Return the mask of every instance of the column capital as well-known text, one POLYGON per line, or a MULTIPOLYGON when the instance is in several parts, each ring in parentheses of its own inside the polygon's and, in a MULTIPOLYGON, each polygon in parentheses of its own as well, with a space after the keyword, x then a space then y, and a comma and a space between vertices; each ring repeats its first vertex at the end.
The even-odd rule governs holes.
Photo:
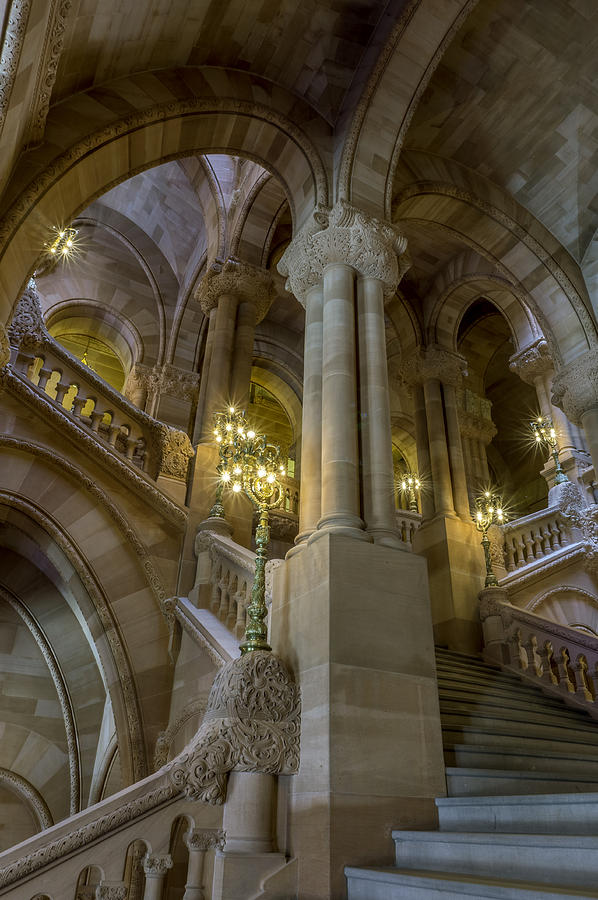
POLYGON ((189 851, 207 851, 211 849, 223 849, 226 841, 226 836, 224 830, 213 830, 197 828, 192 828, 184 834, 184 841, 186 846, 189 851))
POLYGON ((459 354, 436 345, 431 345, 425 348, 418 347, 401 362, 400 369, 402 380, 411 385, 424 384, 428 381, 435 379, 447 385, 457 388, 461 386, 463 378, 467 375, 467 360, 459 354))
POLYGON ((231 293, 241 302, 250 302, 256 306, 256 322, 259 323, 266 315, 274 298, 274 289, 272 275, 268 270, 243 262, 229 256, 226 260, 215 260, 208 268, 195 293, 195 299, 199 302, 204 314, 208 315, 211 310, 217 307, 220 296, 231 293))
POLYGON ((97 900, 126 900, 128 889, 126 885, 122 882, 101 882, 96 888, 95 896, 97 900))
POLYGON ((539 376, 550 374, 554 369, 554 362, 550 353, 547 341, 543 337, 534 342, 511 356, 509 360, 509 369, 527 384, 534 385, 534 380, 539 376))
POLYGON ((142 863, 145 875, 151 877, 156 877, 165 876, 170 868, 174 865, 170 854, 154 854, 147 852, 143 858, 142 863))
POLYGON ((389 299, 393 296, 402 277, 410 266, 406 240, 397 227, 388 222, 372 217, 344 200, 339 200, 331 210, 318 205, 308 221, 287 248, 278 264, 278 270, 286 279, 286 289, 294 294, 303 305, 309 290, 321 281, 325 267, 333 263, 342 263, 350 266, 361 276, 377 278, 383 283, 385 299, 389 299))
POLYGON ((552 391, 552 400, 554 404, 563 410, 569 420, 580 426, 582 416, 587 412, 598 407, 598 349, 592 349, 558 370, 553 380, 552 391))

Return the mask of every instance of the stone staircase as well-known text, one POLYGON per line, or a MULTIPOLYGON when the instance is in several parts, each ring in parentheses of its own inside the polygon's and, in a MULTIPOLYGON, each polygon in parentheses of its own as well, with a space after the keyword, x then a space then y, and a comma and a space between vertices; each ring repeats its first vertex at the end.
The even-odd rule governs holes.
POLYGON ((448 797, 437 799, 439 831, 394 831, 396 868, 346 868, 349 900, 411 900, 437 897, 441 900, 496 898, 548 900, 567 897, 598 898, 598 726, 586 712, 571 707, 478 658, 438 648, 437 668, 446 768, 448 797))

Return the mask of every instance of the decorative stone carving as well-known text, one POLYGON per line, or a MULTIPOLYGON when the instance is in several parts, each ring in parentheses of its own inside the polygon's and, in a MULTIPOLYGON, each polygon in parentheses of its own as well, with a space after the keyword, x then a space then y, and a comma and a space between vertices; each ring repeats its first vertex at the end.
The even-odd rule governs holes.
POLYGON ((547 341, 542 337, 530 345, 517 353, 512 355, 509 360, 509 368, 525 382, 533 386, 535 377, 547 375, 552 372, 554 368, 554 362, 550 353, 547 341))
POLYGON ((127 887, 123 882, 115 883, 108 883, 102 882, 96 889, 95 900, 126 900, 128 891, 127 887))
POLYGON ((580 426, 583 414, 591 409, 598 407, 598 349, 594 349, 587 352, 559 370, 553 380, 552 389, 552 401, 565 412, 568 419, 580 426))
POLYGON ((22 47, 25 36, 32 0, 14 0, 8 7, 10 11, 2 36, 2 52, 0 58, 0 133, 3 127, 8 108, 13 85, 17 70, 22 47))
POLYGON ((35 105, 27 136, 27 143, 34 144, 41 142, 44 134, 46 118, 48 113, 52 91, 56 77, 59 60, 62 50, 67 15, 72 6, 72 0, 54 0, 51 8, 42 59, 39 68, 38 81, 35 92, 35 105))
POLYGON ((506 589, 499 587, 489 587, 483 589, 480 593, 480 605, 479 609, 481 622, 484 623, 487 618, 496 616, 501 618, 502 625, 505 629, 509 627, 512 621, 512 608, 508 602, 508 597, 506 589))
POLYGON ((11 323, 8 329, 8 335, 11 346, 22 347, 34 351, 46 340, 51 338, 45 326, 41 304, 36 288, 35 281, 31 279, 16 306, 11 323))
POLYGON ((551 502, 555 501, 561 511, 563 517, 568 524, 580 530, 585 544, 583 565, 585 570, 594 575, 598 575, 598 506, 594 505, 589 507, 585 505, 581 492, 577 484, 566 482, 557 486, 551 490, 551 502))
POLYGON ((51 813, 43 797, 29 781, 20 775, 10 769, 0 767, 0 785, 8 785, 12 791, 25 798, 33 809, 38 820, 40 827, 44 829, 51 827, 54 823, 51 813))
POLYGON ((458 354, 437 345, 431 345, 425 348, 418 347, 407 357, 402 361, 399 370, 401 379, 408 384, 423 384, 429 380, 435 379, 457 388, 461 386, 463 378, 467 376, 467 362, 465 358, 458 354))
POLYGON ((467 389, 457 391, 457 406, 460 430, 463 437, 481 441, 484 445, 488 445, 498 431, 491 418, 491 402, 467 389))
POLYGON ((195 453, 189 437, 186 433, 162 424, 160 431, 160 474, 183 481, 186 480, 189 462, 195 453))
POLYGON ((220 805, 226 799, 227 774, 232 770, 268 774, 292 774, 297 772, 299 763, 300 703, 299 691, 281 660, 270 652, 254 651, 228 663, 217 674, 210 693, 206 715, 190 751, 176 762, 171 771, 172 783, 190 798, 220 805))
POLYGON ((146 877, 156 877, 165 876, 170 868, 174 865, 170 854, 152 854, 148 852, 142 859, 143 869, 146 877))
MULTIPOLYGON (((154 752, 153 766, 155 772, 167 762, 170 749, 173 740, 176 735, 188 720, 197 716, 203 719, 207 706, 206 697, 194 700, 187 704, 174 722, 158 735, 154 752)), ((222 659, 219 664, 222 665, 222 659)))
POLYGON ((187 831, 184 835, 184 841, 189 851, 205 852, 211 849, 217 849, 222 850, 226 842, 226 833, 222 830, 213 830, 194 828, 187 831))
POLYGON ((153 371, 151 367, 136 363, 131 369, 128 374, 123 389, 123 395, 134 405, 139 406, 138 398, 141 395, 147 394, 152 384, 151 379, 153 371))
POLYGON ((9 363, 11 354, 8 336, 4 326, 0 323, 0 368, 2 368, 9 363))
POLYGON ((163 364, 160 376, 160 393, 164 393, 182 400, 193 401, 196 397, 198 390, 200 374, 185 370, 170 364, 163 364))
POLYGON ((394 294, 401 279, 411 264, 406 253, 407 242, 396 226, 368 215, 341 198, 330 211, 319 206, 286 249, 277 267, 280 274, 286 277, 286 289, 294 294, 303 305, 308 291, 321 281, 325 267, 335 262, 348 264, 361 275, 377 278, 383 283, 385 299, 390 299, 394 294))
POLYGON ((488 535, 490 543, 489 550, 492 565, 504 569, 505 565, 504 540, 504 535, 499 525, 491 525, 488 531, 488 535))
POLYGON ((200 283, 195 295, 205 315, 217 306, 220 296, 227 294, 234 294, 240 302, 250 302, 256 306, 256 324, 263 320, 269 309, 274 297, 274 292, 272 276, 267 270, 229 257, 226 261, 218 260, 213 262, 200 283))

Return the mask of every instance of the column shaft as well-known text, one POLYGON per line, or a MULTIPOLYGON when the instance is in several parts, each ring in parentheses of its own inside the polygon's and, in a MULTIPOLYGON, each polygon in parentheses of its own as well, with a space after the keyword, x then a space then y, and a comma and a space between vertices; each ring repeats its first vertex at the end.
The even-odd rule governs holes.
POLYGON ((588 410, 581 415, 581 423, 585 433, 586 440, 594 468, 595 473, 598 473, 598 406, 588 410))
POLYGON ((324 274, 322 398, 322 517, 318 524, 318 529, 348 533, 355 537, 365 537, 360 516, 358 439, 357 434, 357 412, 355 315, 353 289, 354 274, 350 266, 340 263, 327 265, 324 274))
POLYGON ((444 383, 443 388, 449 453, 453 491, 453 497, 456 513, 465 521, 470 521, 471 517, 463 453, 457 407, 455 387, 444 383))
POLYGON ((395 547, 400 546, 396 528, 390 411, 384 316, 383 283, 377 279, 361 277, 357 281, 357 293, 361 438, 364 516, 367 530, 377 543, 395 547))
POLYGON ((447 445, 444 422, 444 414, 440 382, 437 378, 427 379, 424 385, 424 391, 429 442, 435 509, 436 514, 454 514, 452 499, 452 489, 447 445))
POLYGON ((301 450, 301 477, 299 523, 299 532, 296 539, 296 544, 302 544, 315 529, 321 516, 322 415, 322 365, 323 343, 323 291, 321 283, 308 292, 305 302, 306 314, 304 340, 304 375, 301 450))
POLYGON ((251 377, 256 319, 256 308, 252 302, 244 301, 238 306, 230 389, 231 401, 238 408, 247 410, 249 403, 249 388, 251 377))
MULTIPOLYGON (((413 400, 418 468, 418 474, 424 485, 431 474, 431 466, 425 400, 423 387, 419 384, 413 384, 413 400)), ((430 519, 434 513, 434 504, 432 492, 423 489, 420 496, 422 519, 430 519)))
POLYGON ((237 299, 233 294, 224 294, 219 297, 212 341, 212 349, 204 410, 204 420, 206 428, 210 427, 214 413, 219 409, 230 402, 230 379, 234 340, 237 299))
POLYGON ((203 417, 208 384, 213 346, 213 338, 215 327, 217 313, 216 309, 212 309, 209 314, 208 329, 206 337, 206 343, 202 367, 193 438, 194 445, 201 439, 202 435, 205 431, 209 430, 211 423, 207 421, 204 425, 203 417))

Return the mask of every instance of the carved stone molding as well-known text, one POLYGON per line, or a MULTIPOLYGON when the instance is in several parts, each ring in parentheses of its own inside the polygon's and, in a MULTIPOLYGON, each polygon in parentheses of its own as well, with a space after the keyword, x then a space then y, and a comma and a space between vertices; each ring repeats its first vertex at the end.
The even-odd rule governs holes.
POLYGON ((167 363, 162 366, 154 366, 148 380, 148 390, 158 395, 163 393, 181 400, 192 402, 196 399, 199 386, 199 374, 185 370, 167 363))
POLYGON ((228 774, 232 770, 270 774, 292 774, 297 772, 299 763, 300 703, 299 691, 281 660, 273 654, 256 650, 226 664, 216 676, 212 687, 204 720, 189 751, 174 764, 170 774, 173 784, 189 798, 220 805, 225 800, 228 774))
POLYGON ((509 604, 508 599, 508 595, 506 589, 499 587, 489 587, 482 590, 479 595, 480 603, 479 609, 481 622, 484 623, 487 618, 497 616, 501 618, 503 628, 507 628, 510 624, 512 620, 512 608, 509 604))
POLYGON ((102 882, 97 886, 95 896, 97 900, 126 900, 128 892, 127 886, 123 882, 115 883, 102 882))
POLYGON ((265 269, 229 257, 226 261, 217 260, 212 263, 197 289, 195 296, 206 316, 217 306, 220 296, 231 293, 236 296, 240 302, 250 302, 256 306, 256 323, 260 323, 267 313, 274 298, 274 289, 272 275, 265 269))
POLYGON ((402 380, 408 384, 424 384, 429 380, 438 380, 445 384, 459 388, 462 384, 463 379, 467 374, 467 362, 465 358, 458 354, 437 345, 431 345, 425 348, 418 347, 402 361, 399 370, 402 380))
POLYGON ((142 863, 144 872, 147 877, 164 877, 173 865, 173 861, 170 854, 154 854, 147 852, 143 858, 142 863))
POLYGON ((361 275, 378 279, 383 283, 385 299, 390 299, 394 294, 401 279, 411 264, 406 253, 407 242, 396 226, 371 216, 351 205, 344 200, 339 200, 331 210, 320 207, 315 210, 312 216, 288 246, 278 264, 278 272, 286 278, 286 289, 294 294, 301 303, 305 303, 306 293, 321 281, 325 267, 332 263, 346 263, 361 275))
POLYGON ((2 53, 0 57, 0 133, 2 132, 18 67, 19 60, 25 36, 32 0, 12 0, 6 26, 2 35, 2 53))
POLYGON ((6 786, 27 801, 34 811, 39 823, 40 829, 45 829, 51 827, 54 823, 51 813, 43 797, 29 781, 17 773, 7 768, 0 767, 0 785, 6 786))
POLYGON ((598 575, 598 506, 594 505, 589 507, 585 505, 579 487, 570 481, 554 487, 551 492, 551 501, 555 499, 563 517, 568 524, 580 530, 585 546, 583 566, 586 571, 593 575, 598 575))
POLYGON ((552 401, 564 411, 568 419, 578 425, 581 425, 581 418, 584 413, 598 406, 598 348, 588 351, 558 371, 553 381, 552 390, 552 401))
POLYGON ((533 386, 535 378, 549 374, 554 370, 554 362, 550 353, 548 344, 545 338, 541 338, 509 358, 509 368, 525 382, 533 386))
POLYGON ((62 50, 67 16, 72 6, 72 0, 54 0, 49 14, 46 38, 38 70, 38 77, 34 97, 34 104, 27 134, 27 143, 34 144, 41 142, 44 134, 46 118, 48 113, 52 91, 56 77, 59 60, 62 50))
POLYGON ((136 398, 140 392, 147 394, 152 386, 152 375, 154 370, 150 367, 136 362, 128 373, 123 389, 123 394, 133 405, 138 405, 136 398))
MULTIPOLYGON (((203 717, 207 708, 207 701, 205 697, 204 698, 196 699, 187 704, 174 722, 158 735, 155 747, 153 764, 155 772, 167 762, 171 745, 176 735, 187 721, 196 716, 203 717)), ((222 659, 219 664, 222 665, 222 659)))
POLYGON ((201 630, 189 616, 184 608, 180 605, 178 597, 171 597, 163 600, 161 604, 161 608, 170 631, 172 631, 177 620, 184 630, 195 643, 206 651, 213 664, 218 668, 222 667, 228 659, 223 658, 201 630))
POLYGON ((222 830, 194 828, 186 832, 183 837, 186 846, 190 852, 205 852, 211 849, 217 849, 222 850, 226 842, 226 833, 222 830))

